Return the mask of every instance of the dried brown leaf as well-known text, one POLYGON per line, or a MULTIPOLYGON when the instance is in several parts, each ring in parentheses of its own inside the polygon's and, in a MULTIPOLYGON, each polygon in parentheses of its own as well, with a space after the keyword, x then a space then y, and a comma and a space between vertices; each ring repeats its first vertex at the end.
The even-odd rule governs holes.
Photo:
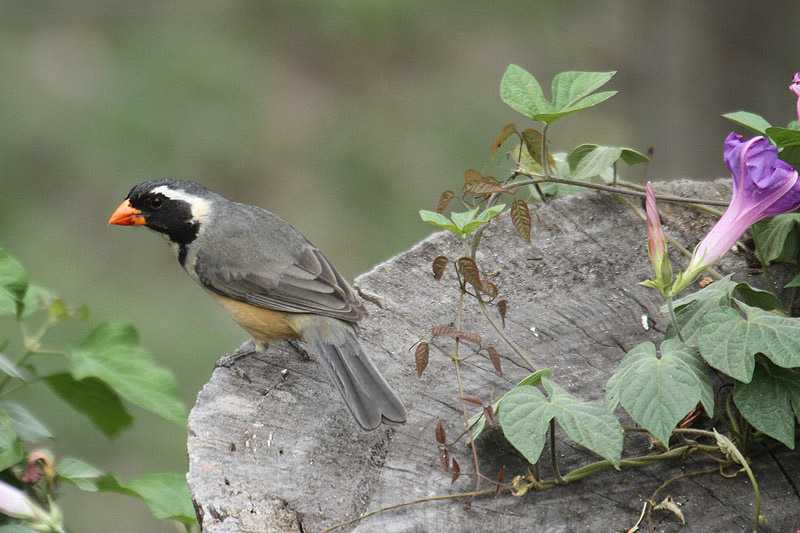
POLYGON ((526 243, 530 244, 531 240, 530 234, 531 232, 532 223, 530 211, 527 202, 521 199, 518 199, 513 202, 509 211, 513 225, 517 232, 525 239, 526 243))
POLYGON ((429 362, 429 346, 427 342, 420 342, 417 346, 415 353, 415 363, 417 372, 419 378, 426 368, 429 362))
POLYGON ((500 376, 504 376, 503 375, 500 356, 498 352, 494 347, 490 346, 487 349, 490 359, 495 369, 500 376))
POLYGON ((439 199, 437 203, 436 212, 442 214, 446 209, 452 199, 454 198, 455 194, 452 190, 444 190, 441 194, 439 199))
POLYGON ((445 269, 449 262, 449 259, 445 256, 439 256, 434 259, 432 265, 433 275, 436 280, 441 280, 444 273, 445 269))
POLYGON ((515 123, 509 123, 504 126, 502 131, 498 134, 494 141, 492 147, 491 156, 492 160, 495 156, 497 151, 507 139, 517 131, 515 123))
POLYGON ((438 444, 443 445, 446 443, 446 432, 443 423, 442 419, 439 419, 436 426, 435 430, 435 434, 436 440, 438 444))

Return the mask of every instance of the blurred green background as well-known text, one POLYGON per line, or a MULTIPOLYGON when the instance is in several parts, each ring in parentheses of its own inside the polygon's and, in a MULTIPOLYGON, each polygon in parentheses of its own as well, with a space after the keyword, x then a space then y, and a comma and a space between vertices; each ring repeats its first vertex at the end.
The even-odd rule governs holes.
MULTIPOLYGON (((746 108, 781 126, 794 119, 795 97, 787 89, 793 73, 800 70, 800 42, 795 35, 800 3, 775 1, 519 1, 515 2, 347 1, 57 1, 3 0, 0 13, 0 244, 25 264, 32 279, 76 304, 86 302, 92 311, 91 325, 104 320, 131 321, 157 359, 177 373, 182 398, 190 407, 220 354, 234 350, 246 337, 179 268, 171 251, 148 232, 105 226, 109 216, 134 184, 157 176, 194 179, 231 198, 263 206, 288 219, 322 249, 349 278, 406 249, 432 231, 418 219, 417 209, 433 207, 442 188, 460 188, 465 168, 490 169, 490 143, 506 122, 528 123, 499 101, 499 82, 508 63, 518 63, 546 85, 562 70, 619 70, 607 87, 621 93, 593 110, 560 121, 550 132, 554 150, 566 150, 581 142, 626 145, 643 152, 654 145, 656 154, 647 174, 652 180, 725 175, 721 143, 732 127, 720 114, 746 108)), ((54 446, 57 453, 78 456, 127 480, 155 470, 186 470, 185 431, 139 411, 135 426, 110 444, 81 417, 43 406, 37 412, 61 438, 54 446)), ((143 504, 121 496, 84 494, 66 487, 61 501, 73 532, 179 532, 179 526, 150 518, 143 504)), ((89 330, 82 324, 65 327, 61 338, 77 340, 89 330)), ((35 399, 44 389, 33 388, 23 399, 35 399)), ((0 337, 14 324, 1 322, 0 337)))

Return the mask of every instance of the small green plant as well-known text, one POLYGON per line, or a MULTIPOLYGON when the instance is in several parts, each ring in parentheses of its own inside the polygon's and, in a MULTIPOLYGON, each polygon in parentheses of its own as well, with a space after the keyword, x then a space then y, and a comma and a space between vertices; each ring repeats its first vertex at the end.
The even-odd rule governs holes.
MULTIPOLYGON (((747 141, 732 133, 725 141, 724 157, 733 177, 733 199, 718 223, 694 251, 686 269, 674 275, 652 188, 618 179, 618 165, 647 164, 649 156, 630 148, 583 144, 566 153, 550 152, 548 130, 557 120, 600 103, 614 95, 614 91, 595 92, 612 78, 614 72, 565 72, 554 77, 551 100, 547 99, 535 77, 521 68, 511 64, 502 78, 500 96, 511 107, 541 126, 521 129, 508 123, 493 142, 491 158, 511 139, 517 139, 508 152, 512 167, 503 181, 471 169, 466 172, 461 196, 449 190, 441 194, 436 211, 420 211, 421 219, 460 237, 460 249, 433 260, 433 275, 439 280, 450 264, 455 270, 461 294, 452 327, 437 325, 416 346, 416 366, 420 376, 428 365, 432 347, 453 361, 459 385, 466 360, 483 351, 501 371, 496 347, 483 348, 479 334, 461 328, 462 307, 472 298, 489 323, 533 372, 509 391, 489 400, 460 394, 465 433, 449 443, 440 419, 435 436, 441 464, 455 482, 464 472, 449 450, 465 437, 473 452, 476 484, 471 496, 507 490, 517 496, 574 481, 607 468, 648 464, 700 451, 724 465, 739 465, 751 479, 756 497, 754 530, 762 520, 758 487, 746 460, 771 438, 794 450, 800 412, 800 325, 795 298, 789 298, 770 280, 769 269, 776 262, 798 263, 798 214, 790 212, 800 207, 800 183, 793 165, 800 165, 800 132, 796 121, 787 128, 775 128, 756 115, 739 111, 725 116, 760 135, 747 141), (503 330, 508 308, 499 288, 483 273, 493 271, 487 259, 477 260, 481 236, 488 224, 507 210, 516 231, 530 243, 531 209, 541 202, 588 188, 610 191, 646 218, 625 196, 647 198, 648 247, 656 275, 642 284, 658 289, 665 299, 663 310, 672 320, 661 347, 645 341, 626 354, 607 386, 606 405, 578 400, 559 387, 551 370, 534 368, 531 360, 503 330), (726 277, 680 299, 674 299, 689 287, 738 241, 749 226, 771 290, 764 291, 726 277), (533 465, 533 471, 515 474, 509 483, 504 468, 493 478, 482 474, 474 441, 489 424, 499 424, 506 439, 533 465), (568 436, 604 459, 563 474, 559 471, 554 433, 556 420, 568 436), (661 452, 641 457, 623 457, 624 433, 646 431, 661 452), (549 441, 553 476, 543 477, 537 464, 549 441), (703 412, 719 421, 720 431, 691 427, 703 412), (640 426, 624 427, 613 413, 620 404, 640 426), (727 383, 715 391, 708 373, 714 369, 727 383), (454 199, 466 209, 445 214, 454 199), (492 490, 480 491, 481 481, 493 484, 492 490), (471 417, 468 408, 479 408, 471 417)), ((653 496, 648 505, 680 512, 666 500, 659 505, 653 496)), ((660 200, 699 204, 708 202, 661 196, 660 200)), ((800 96, 800 74, 796 75, 791 89, 800 96)), ((787 287, 800 286, 800 273, 787 287)))
POLYGON ((142 499, 157 518, 177 520, 191 529, 196 520, 184 474, 150 473, 126 483, 76 457, 57 458, 43 446, 55 437, 29 408, 15 400, 15 392, 35 382, 43 382, 57 400, 84 415, 105 437, 112 438, 132 425, 134 419, 124 404, 130 403, 180 425, 186 425, 186 409, 177 397, 174 377, 169 371, 157 365, 150 354, 140 345, 135 329, 128 324, 102 323, 90 331, 82 341, 59 348, 47 345, 47 334, 66 321, 88 321, 87 306, 70 307, 49 290, 30 282, 23 266, 0 247, 0 317, 6 317, 0 338, 0 487, 0 532, 21 533, 28 531, 66 532, 65 517, 55 503, 60 483, 66 483, 88 492, 114 492, 142 499))

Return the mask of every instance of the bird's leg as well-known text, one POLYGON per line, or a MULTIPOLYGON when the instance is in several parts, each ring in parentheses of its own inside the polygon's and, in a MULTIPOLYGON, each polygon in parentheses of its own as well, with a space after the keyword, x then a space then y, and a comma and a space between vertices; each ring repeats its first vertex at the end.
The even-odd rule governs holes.
POLYGON ((232 354, 226 354, 219 358, 214 367, 221 367, 230 368, 239 360, 245 357, 258 353, 263 353, 267 350, 268 345, 252 339, 244 343, 232 354))
POLYGON ((287 339, 286 342, 300 355, 308 360, 312 359, 311 355, 305 347, 305 343, 301 340, 297 339, 287 339))

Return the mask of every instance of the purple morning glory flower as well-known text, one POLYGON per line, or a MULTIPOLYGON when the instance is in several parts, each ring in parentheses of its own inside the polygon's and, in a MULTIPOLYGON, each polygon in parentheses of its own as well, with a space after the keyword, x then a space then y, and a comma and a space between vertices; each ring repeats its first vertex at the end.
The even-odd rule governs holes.
POLYGON ((792 83, 789 87, 790 90, 798 96, 797 106, 798 120, 800 120, 800 72, 795 73, 793 78, 792 83))
MULTIPOLYGON (((686 271, 680 275, 672 290, 673 296, 690 284, 699 273, 725 255, 752 224, 764 218, 792 211, 800 207, 800 184, 797 172, 788 164, 778 158, 778 149, 762 136, 743 141, 741 136, 731 133, 726 139, 724 145, 724 159, 732 174, 732 199, 724 214, 695 250, 686 271)), ((800 84, 800 76, 794 76, 800 84)))

